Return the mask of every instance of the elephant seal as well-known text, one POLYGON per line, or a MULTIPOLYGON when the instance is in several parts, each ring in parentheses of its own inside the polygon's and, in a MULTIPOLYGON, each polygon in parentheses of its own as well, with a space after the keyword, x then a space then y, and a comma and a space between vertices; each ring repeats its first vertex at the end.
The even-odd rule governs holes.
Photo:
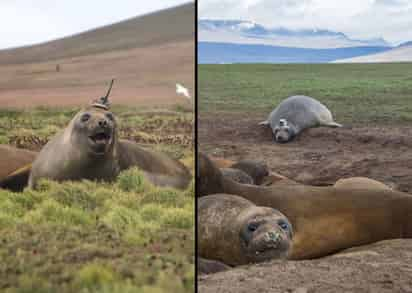
POLYGON ((235 181, 242 184, 254 184, 254 181, 252 177, 250 176, 245 172, 241 170, 233 168, 221 168, 220 170, 222 173, 222 175, 235 181))
POLYGON ((392 190, 391 188, 383 183, 369 178, 363 177, 350 177, 352 178, 339 179, 334 185, 335 188, 346 189, 375 189, 392 190))
POLYGON ((274 140, 279 143, 285 143, 290 141, 302 131, 307 128, 323 126, 330 127, 342 127, 342 125, 335 122, 334 121, 331 113, 327 107, 318 101, 310 97, 299 95, 289 97, 282 101, 270 114, 267 120, 258 124, 262 125, 267 125, 271 127, 274 140))
POLYGON ((241 160, 231 166, 231 168, 236 169, 242 170, 243 171, 250 176, 253 180, 253 184, 258 185, 262 184, 263 181, 265 177, 269 176, 270 172, 268 166, 263 162, 255 160, 241 160))
POLYGON ((258 207, 250 201, 235 195, 223 194, 216 194, 199 198, 197 210, 198 224, 197 228, 198 238, 198 253, 201 257, 219 261, 231 266, 261 262, 273 259, 282 259, 287 257, 291 244, 291 240, 293 236, 292 226, 284 215, 275 209, 266 207, 258 207))
POLYGON ((198 274, 209 274, 216 273, 229 270, 231 267, 221 262, 213 260, 206 259, 198 256, 197 259, 197 265, 196 267, 198 274))
POLYGON ((119 139, 116 117, 109 110, 108 96, 110 92, 110 88, 107 95, 96 101, 90 106, 77 113, 66 128, 55 135, 42 149, 33 164, 29 180, 29 187, 34 188, 39 179, 46 178, 58 181, 87 179, 109 181, 114 180, 120 172, 131 167, 136 166, 142 170, 146 178, 156 186, 167 186, 182 189, 186 188, 191 180, 191 175, 188 169, 180 162, 169 157, 164 154, 143 148, 133 142, 119 139))
POLYGON ((33 162, 38 152, 28 151, 30 150, 21 149, 6 145, 0 145, 0 180, 4 178, 19 169, 33 162))
POLYGON ((31 164, 35 159, 37 152, 16 148, 10 146, 4 145, 0 145, 0 188, 7 189, 14 191, 22 191, 27 184, 29 177, 31 164))
POLYGON ((392 190, 374 189, 342 189, 334 187, 317 187, 301 185, 278 185, 274 187, 267 187, 239 184, 222 176, 218 168, 203 154, 198 153, 197 196, 204 196, 210 194, 226 193, 240 196, 251 201, 256 205, 275 208, 287 217, 293 226, 294 234, 292 249, 289 259, 307 259, 325 256, 352 247, 371 243, 386 239, 401 238, 412 238, 412 195, 392 190))

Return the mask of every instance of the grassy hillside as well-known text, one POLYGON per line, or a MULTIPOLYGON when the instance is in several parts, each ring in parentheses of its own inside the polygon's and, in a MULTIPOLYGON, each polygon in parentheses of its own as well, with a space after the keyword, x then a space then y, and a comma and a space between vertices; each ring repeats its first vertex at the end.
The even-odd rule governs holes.
POLYGON ((194 12, 195 8, 193 3, 187 4, 157 12, 93 30, 80 34, 38 45, 0 51, 0 64, 18 64, 23 63, 48 61, 60 58, 64 58, 85 55, 90 55, 109 51, 130 49, 162 44, 170 42, 193 40, 194 36, 194 12))
MULTIPOLYGON (((185 192, 167 188, 157 188, 146 182, 138 169, 124 171, 115 183, 77 182, 57 183, 43 180, 38 191, 25 190, 22 194, 0 190, 0 254, 2 261, 0 267, 0 289, 6 292, 176 292, 194 292, 194 183, 185 192)), ((164 112, 142 113, 135 109, 118 107, 113 110, 118 115, 120 126, 120 136, 147 144, 156 149, 160 149, 179 159, 193 171, 193 157, 191 133, 192 118, 190 113, 178 112, 174 113, 164 112)), ((55 132, 64 127, 78 109, 54 109, 38 108, 31 111, 0 111, 0 142, 38 150, 55 132)))
POLYGON ((364 122, 377 123, 412 123, 412 67, 408 64, 401 64, 299 64, 277 65, 249 64, 229 65, 199 65, 199 107, 200 112, 228 111, 233 112, 253 112, 262 113, 262 118, 266 116, 281 100, 291 95, 302 94, 314 97, 324 103, 332 110, 337 121, 344 123, 364 122))

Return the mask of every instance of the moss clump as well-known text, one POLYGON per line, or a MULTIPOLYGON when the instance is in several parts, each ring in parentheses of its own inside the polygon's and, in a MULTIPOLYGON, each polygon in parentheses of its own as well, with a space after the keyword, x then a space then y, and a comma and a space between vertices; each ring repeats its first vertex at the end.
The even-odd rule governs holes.
POLYGON ((131 169, 124 171, 118 176, 117 183, 118 188, 123 191, 130 192, 142 193, 150 189, 153 186, 146 180, 145 180, 143 172, 141 171, 137 168, 131 168, 131 169))

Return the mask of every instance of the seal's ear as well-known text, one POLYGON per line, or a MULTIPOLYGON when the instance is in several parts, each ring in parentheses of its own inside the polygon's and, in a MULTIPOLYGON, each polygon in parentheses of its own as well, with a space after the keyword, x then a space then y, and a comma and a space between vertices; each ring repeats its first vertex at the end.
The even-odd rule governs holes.
POLYGON ((101 109, 109 110, 110 105, 109 98, 110 93, 114 82, 114 78, 113 80, 112 78, 110 86, 106 95, 98 99, 93 101, 91 105, 92 107, 103 108, 101 109))

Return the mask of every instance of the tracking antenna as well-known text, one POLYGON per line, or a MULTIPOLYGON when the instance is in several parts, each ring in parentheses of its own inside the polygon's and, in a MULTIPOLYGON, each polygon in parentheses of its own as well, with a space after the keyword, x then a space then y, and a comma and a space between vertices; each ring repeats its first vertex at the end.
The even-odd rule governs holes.
POLYGON ((92 105, 93 107, 102 108, 106 110, 109 110, 110 103, 109 99, 109 95, 110 95, 113 84, 115 79, 112 79, 108 90, 105 96, 101 97, 98 99, 94 101, 93 101, 92 105))

